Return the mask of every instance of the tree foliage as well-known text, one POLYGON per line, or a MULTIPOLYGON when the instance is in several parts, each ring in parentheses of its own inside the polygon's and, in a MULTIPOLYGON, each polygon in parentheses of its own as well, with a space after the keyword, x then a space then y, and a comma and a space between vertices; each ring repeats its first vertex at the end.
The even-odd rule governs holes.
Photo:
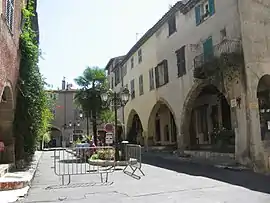
POLYGON ((115 121, 115 113, 109 109, 105 109, 107 110, 103 110, 101 113, 100 118, 103 123, 114 123, 115 121))
POLYGON ((32 23, 31 19, 34 14, 33 0, 29 0, 27 8, 24 8, 22 12, 23 14, 24 24, 22 29, 22 33, 20 37, 20 44, 21 56, 19 76, 19 90, 17 96, 17 100, 14 124, 14 132, 16 140, 16 159, 21 159, 26 157, 23 155, 33 154, 35 151, 37 142, 42 140, 43 136, 47 131, 52 118, 52 114, 49 108, 49 101, 44 87, 45 83, 39 70, 38 64, 39 54, 39 47, 36 38, 36 33, 32 29, 32 23))
POLYGON ((82 109, 86 114, 86 116, 92 115, 93 120, 93 127, 94 139, 96 143, 97 135, 97 126, 96 122, 97 116, 98 114, 99 116, 103 109, 104 110, 100 96, 101 92, 102 91, 107 88, 107 79, 106 74, 104 69, 101 69, 97 67, 87 67, 84 71, 82 75, 75 79, 76 84, 81 87, 80 88, 76 94, 75 96, 75 100, 76 102, 82 109))

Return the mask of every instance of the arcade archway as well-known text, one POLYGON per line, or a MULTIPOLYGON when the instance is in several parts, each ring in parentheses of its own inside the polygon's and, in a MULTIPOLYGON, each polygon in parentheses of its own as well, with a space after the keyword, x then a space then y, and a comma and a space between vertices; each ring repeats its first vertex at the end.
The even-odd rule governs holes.
POLYGON ((261 135, 261 139, 270 141, 270 97, 270 75, 264 75, 264 76, 260 78, 257 89, 257 95, 259 106, 260 121, 261 135))
POLYGON ((185 143, 187 148, 197 150, 217 151, 222 152, 234 152, 235 148, 235 137, 233 129, 232 131, 231 118, 231 112, 230 107, 223 93, 220 92, 216 86, 211 84, 201 87, 196 91, 194 91, 193 95, 189 99, 188 104, 184 110, 183 125, 184 130, 186 126, 186 131, 184 131, 184 137, 185 143))
POLYGON ((129 115, 127 123, 127 140, 131 143, 135 144, 139 144, 143 145, 144 144, 143 139, 143 130, 141 121, 139 116, 135 110, 132 110, 129 115))
POLYGON ((50 136, 51 138, 49 144, 48 142, 48 147, 52 148, 57 147, 61 147, 62 145, 62 134, 61 130, 56 127, 52 126, 49 130, 50 136))
POLYGON ((173 113, 169 107, 166 103, 162 101, 158 101, 153 107, 149 117, 148 126, 148 131, 151 138, 152 136, 155 145, 176 145, 177 139, 177 131, 174 117, 173 113))

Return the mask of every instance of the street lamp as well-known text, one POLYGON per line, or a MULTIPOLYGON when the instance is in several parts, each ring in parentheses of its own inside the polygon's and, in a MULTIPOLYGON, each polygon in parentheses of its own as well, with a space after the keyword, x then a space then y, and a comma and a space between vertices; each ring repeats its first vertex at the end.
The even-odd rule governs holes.
POLYGON ((117 162, 119 159, 119 136, 117 130, 117 107, 124 107, 128 101, 129 99, 130 94, 128 89, 126 87, 122 89, 118 95, 118 93, 111 90, 111 89, 107 91, 102 93, 100 96, 101 96, 101 99, 105 104, 110 105, 112 102, 113 108, 114 106, 115 122, 115 158, 117 162))
POLYGON ((75 133, 76 127, 76 126, 79 127, 80 126, 80 122, 79 121, 72 123, 70 120, 69 125, 70 129, 73 125, 73 138, 75 133))

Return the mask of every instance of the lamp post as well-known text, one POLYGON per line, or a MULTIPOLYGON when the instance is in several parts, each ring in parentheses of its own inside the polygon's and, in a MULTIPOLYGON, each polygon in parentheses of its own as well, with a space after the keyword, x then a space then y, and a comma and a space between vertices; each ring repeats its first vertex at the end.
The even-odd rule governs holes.
POLYGON ((79 121, 72 123, 70 120, 69 125, 70 129, 73 125, 73 139, 74 141, 74 136, 76 128, 76 126, 79 127, 80 126, 80 122, 79 121))
POLYGON ((125 88, 121 90, 119 94, 118 93, 111 90, 111 89, 106 92, 104 92, 99 96, 101 96, 101 100, 107 105, 109 106, 112 103, 114 109, 115 119, 115 156, 115 160, 118 161, 119 159, 119 137, 117 129, 117 107, 124 107, 128 101, 129 99, 130 94, 128 89, 125 86, 125 88))
POLYGON ((83 112, 81 109, 79 116, 81 120, 85 119, 86 117, 86 128, 87 132, 86 133, 88 137, 89 135, 89 115, 87 111, 83 112))

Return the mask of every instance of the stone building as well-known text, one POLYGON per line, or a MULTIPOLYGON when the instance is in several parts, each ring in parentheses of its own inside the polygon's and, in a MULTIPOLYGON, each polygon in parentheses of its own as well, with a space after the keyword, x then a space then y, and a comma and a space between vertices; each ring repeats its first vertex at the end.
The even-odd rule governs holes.
MULTIPOLYGON (((54 118, 52 122, 51 133, 51 144, 50 142, 51 147, 69 146, 72 142, 77 140, 78 138, 82 139, 82 136, 89 135, 93 135, 93 130, 92 126, 91 115, 87 117, 85 113, 81 109, 74 99, 77 89, 72 89, 71 84, 68 84, 63 78, 62 84, 62 88, 58 90, 49 90, 50 95, 53 101, 53 110, 54 118), (86 126, 88 122, 88 127, 86 126)), ((98 125, 98 130, 102 129, 98 125)), ((100 124, 100 121, 97 122, 100 124)))
POLYGON ((270 2, 266 0, 259 1, 251 0, 189 0, 176 3, 154 26, 147 31, 122 59, 121 64, 114 70, 114 74, 118 74, 124 86, 128 86, 131 93, 131 97, 124 110, 124 118, 128 132, 135 130, 132 140, 139 140, 143 138, 148 145, 174 146, 183 151, 199 151, 203 154, 216 151, 230 153, 242 164, 251 164, 262 170, 269 169, 269 163, 270 149, 269 145, 270 119, 270 100, 269 96, 270 72, 268 66, 270 62, 270 49, 268 45, 270 41, 270 28, 268 10, 270 2))
POLYGON ((12 127, 14 116, 14 111, 16 103, 17 80, 19 72, 20 55, 19 44, 19 38, 21 31, 21 12, 24 1, 18 0, 0 0, 0 94, 1 98, 0 107, 0 141, 5 143, 5 151, 0 153, 0 163, 12 163, 15 157, 14 154, 14 141, 12 131, 12 127))

